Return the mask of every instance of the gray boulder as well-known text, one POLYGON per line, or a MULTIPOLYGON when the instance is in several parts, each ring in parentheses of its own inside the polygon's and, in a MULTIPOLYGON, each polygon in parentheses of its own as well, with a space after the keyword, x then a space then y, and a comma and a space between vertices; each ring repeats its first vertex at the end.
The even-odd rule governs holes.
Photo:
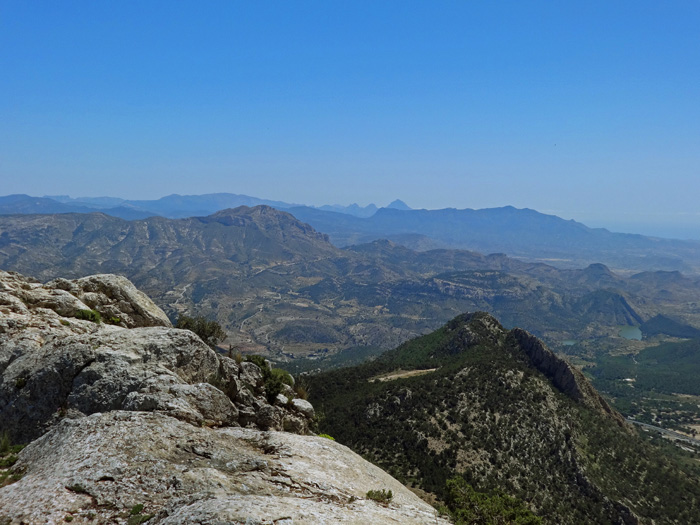
POLYGON ((126 278, 118 275, 106 274, 100 274, 70 281, 63 279, 57 279, 46 284, 46 288, 56 291, 65 290, 80 300, 90 308, 98 311, 104 319, 117 318, 121 320, 118 324, 129 328, 149 326, 161 326, 168 327, 173 326, 163 311, 152 302, 149 297, 139 290, 126 278))

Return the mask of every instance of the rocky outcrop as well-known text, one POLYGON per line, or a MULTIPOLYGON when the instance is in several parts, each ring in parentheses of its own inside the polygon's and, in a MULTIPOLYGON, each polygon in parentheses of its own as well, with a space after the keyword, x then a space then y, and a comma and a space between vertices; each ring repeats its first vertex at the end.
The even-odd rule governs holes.
POLYGON ((266 430, 292 429, 306 434, 314 417, 313 410, 300 410, 294 403, 270 405, 266 398, 262 371, 252 362, 239 363, 216 353, 190 331, 173 329, 161 310, 124 278, 110 275, 98 275, 72 281, 58 280, 42 285, 17 275, 1 272, 0 280, 2 304, 0 311, 0 427, 8 430, 13 441, 27 442, 40 436, 59 420, 115 410, 156 411, 196 425, 231 426, 253 426, 266 430), (100 308, 105 316, 119 317, 121 324, 140 327, 129 328, 67 317, 81 310, 100 308))
POLYGON ((577 401, 603 413, 617 421, 624 428, 624 420, 620 414, 612 409, 585 378, 582 373, 571 366, 552 352, 538 338, 519 328, 513 328, 509 334, 528 358, 532 365, 550 379, 553 385, 562 392, 577 401))
POLYGON ((131 523, 151 515, 150 523, 439 523, 433 509, 388 475, 330 439, 308 436, 315 417, 313 406, 288 388, 269 401, 263 372, 254 362, 239 362, 216 353, 191 332, 172 328, 160 309, 122 277, 103 275, 70 281, 57 280, 44 285, 14 273, 0 272, 0 432, 7 432, 14 442, 30 442, 11 470, 22 479, 0 489, 0 523, 131 523), (364 499, 372 489, 391 489, 395 500, 388 506, 364 499), (116 325, 76 318, 80 310, 98 310, 104 318, 120 318, 116 325), (144 507, 131 516, 135 504, 144 507))
POLYGON ((168 318, 161 309, 154 304, 144 293, 139 290, 126 278, 118 275, 104 274, 85 277, 71 281, 63 279, 57 279, 48 283, 46 287, 51 289, 67 291, 82 301, 92 309, 96 310, 106 319, 120 319, 115 324, 130 328, 146 326, 172 326, 168 318))

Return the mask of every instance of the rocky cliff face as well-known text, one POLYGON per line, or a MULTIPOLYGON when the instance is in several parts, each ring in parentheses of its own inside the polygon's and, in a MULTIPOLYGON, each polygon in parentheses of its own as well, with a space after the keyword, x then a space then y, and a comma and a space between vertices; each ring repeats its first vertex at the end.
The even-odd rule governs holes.
POLYGON ((237 361, 217 354, 190 331, 173 329, 164 313, 124 278, 104 274, 71 281, 59 279, 44 285, 19 275, 0 271, 0 429, 15 442, 32 443, 23 450, 12 469, 22 479, 0 490, 0 523, 55 523, 65 520, 94 523, 133 523, 139 517, 153 516, 149 523, 365 523, 395 520, 404 523, 423 523, 435 520, 434 510, 385 473, 331 440, 308 436, 314 417, 313 407, 289 390, 268 403, 261 370, 254 363, 237 361), (389 507, 363 499, 368 489, 391 489, 396 497, 389 507), (79 318, 92 309, 114 324, 79 318), (146 505, 130 517, 132 507, 146 505))
POLYGON ((618 412, 614 411, 585 378, 582 373, 571 366, 548 349, 538 338, 519 328, 515 328, 508 334, 529 359, 532 365, 550 379, 553 385, 565 394, 577 401, 614 419, 623 428, 627 428, 624 424, 624 419, 618 412))

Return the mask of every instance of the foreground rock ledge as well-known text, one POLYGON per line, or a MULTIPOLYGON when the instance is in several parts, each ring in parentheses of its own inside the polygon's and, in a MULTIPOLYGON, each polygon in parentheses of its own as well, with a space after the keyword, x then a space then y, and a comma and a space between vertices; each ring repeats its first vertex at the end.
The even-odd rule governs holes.
POLYGON ((142 515, 154 515, 148 523, 246 523, 251 524, 392 523, 411 524, 448 522, 437 517, 435 510, 386 473, 343 446, 325 438, 243 428, 197 428, 169 416, 156 413, 114 411, 73 420, 65 419, 22 451, 16 467, 25 473, 21 480, 0 490, 0 523, 60 523, 69 515, 74 523, 126 523, 133 505, 144 504, 142 515), (386 506, 364 498, 367 490, 390 489, 394 495, 392 503, 386 506))

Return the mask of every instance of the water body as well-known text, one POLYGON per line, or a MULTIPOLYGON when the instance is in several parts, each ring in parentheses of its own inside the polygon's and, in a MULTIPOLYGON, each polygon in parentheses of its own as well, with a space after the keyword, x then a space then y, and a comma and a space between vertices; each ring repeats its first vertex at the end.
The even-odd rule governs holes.
POLYGON ((572 339, 562 340, 562 345, 567 346, 572 346, 578 343, 578 341, 572 339))
POLYGON ((642 333, 639 327, 635 326, 622 326, 620 328, 619 335, 624 338, 630 340, 637 340, 642 341, 642 333))

